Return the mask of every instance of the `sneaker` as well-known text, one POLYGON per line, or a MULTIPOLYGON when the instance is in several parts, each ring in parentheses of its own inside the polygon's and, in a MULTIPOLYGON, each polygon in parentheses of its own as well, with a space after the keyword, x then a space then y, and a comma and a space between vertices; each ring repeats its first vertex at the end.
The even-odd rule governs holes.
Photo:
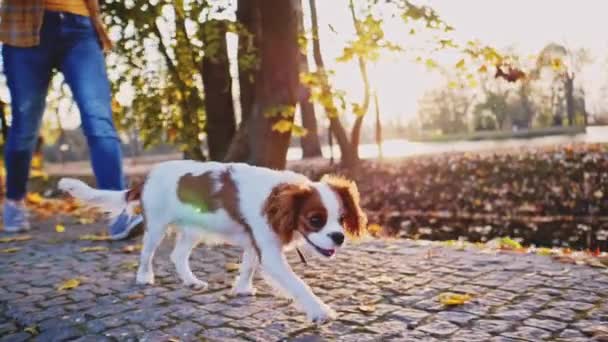
POLYGON ((3 208, 3 224, 5 232, 14 233, 30 230, 30 225, 27 216, 27 211, 25 207, 22 203, 14 201, 5 200, 3 208))
POLYGON ((143 215, 130 215, 124 210, 110 225, 109 229, 110 231, 110 238, 113 240, 120 240, 130 238, 139 235, 143 233, 143 215))

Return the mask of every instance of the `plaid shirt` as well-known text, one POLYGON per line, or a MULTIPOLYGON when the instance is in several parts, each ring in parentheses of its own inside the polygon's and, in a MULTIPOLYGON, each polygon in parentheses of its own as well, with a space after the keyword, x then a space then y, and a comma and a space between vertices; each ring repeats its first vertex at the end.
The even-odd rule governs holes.
MULTIPOLYGON (((37 46, 40 41, 40 28, 41 30, 44 14, 44 4, 45 0, 0 0, 2 2, 0 6, 0 41, 8 45, 19 47, 30 47, 37 46)), ((100 42, 105 50, 111 49, 112 44, 101 20, 99 6, 97 0, 84 0, 90 13, 93 24, 98 34, 100 42)))

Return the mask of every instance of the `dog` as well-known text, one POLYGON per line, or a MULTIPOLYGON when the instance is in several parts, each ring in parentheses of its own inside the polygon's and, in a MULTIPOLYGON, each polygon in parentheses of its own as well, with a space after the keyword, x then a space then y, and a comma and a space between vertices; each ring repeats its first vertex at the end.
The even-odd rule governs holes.
POLYGON ((299 245, 311 250, 323 259, 331 259, 344 244, 345 234, 356 237, 366 230, 367 218, 360 206, 359 193, 355 183, 339 176, 326 175, 318 182, 313 182, 303 175, 289 171, 280 171, 238 163, 201 162, 187 160, 161 162, 151 170, 143 184, 124 191, 112 191, 95 189, 76 179, 65 178, 60 180, 58 188, 85 202, 114 213, 126 210, 131 214, 136 206, 142 207, 146 227, 136 280, 137 284, 154 284, 152 258, 171 225, 177 233, 175 245, 170 257, 176 268, 177 273, 185 285, 200 289, 207 288, 207 283, 197 278, 191 271, 188 260, 192 249, 200 242, 222 242, 243 247, 242 263, 232 289, 233 295, 256 295, 252 282, 255 270, 260 266, 268 281, 293 299, 312 322, 321 323, 335 318, 335 312, 313 293, 309 287, 294 273, 286 260, 284 252, 299 245))

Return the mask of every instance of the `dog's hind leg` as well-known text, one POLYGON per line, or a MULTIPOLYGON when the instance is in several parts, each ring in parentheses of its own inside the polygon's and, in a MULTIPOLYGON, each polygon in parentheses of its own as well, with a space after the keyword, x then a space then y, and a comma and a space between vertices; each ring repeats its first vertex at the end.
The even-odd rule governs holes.
POLYGON ((236 279, 232 289, 232 294, 239 296, 251 296, 255 295, 256 290, 253 286, 253 279, 255 271, 259 264, 258 258, 253 248, 245 248, 243 253, 241 266, 239 271, 240 273, 236 279))
POLYGON ((171 255, 171 259, 175 266, 177 273, 185 285, 198 289, 204 289, 208 287, 207 283, 197 278, 192 272, 189 265, 189 259, 192 249, 197 245, 200 240, 199 235, 188 231, 187 229, 179 229, 177 235, 174 249, 171 255))
POLYGON ((140 257, 140 263, 136 279, 137 284, 154 284, 153 258, 156 250, 165 236, 166 230, 166 225, 157 220, 147 220, 147 225, 143 240, 143 245, 140 257))

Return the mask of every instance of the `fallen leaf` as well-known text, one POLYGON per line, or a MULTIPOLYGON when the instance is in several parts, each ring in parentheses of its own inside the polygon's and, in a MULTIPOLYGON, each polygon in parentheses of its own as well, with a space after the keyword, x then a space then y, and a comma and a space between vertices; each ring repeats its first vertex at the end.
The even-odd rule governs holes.
POLYGON ((17 235, 19 236, 15 236, 0 238, 0 243, 6 243, 20 241, 24 241, 32 239, 33 238, 29 235, 17 235))
POLYGON ((536 254, 544 256, 548 256, 553 254, 553 253, 552 249, 548 248, 538 248, 536 252, 536 254))
POLYGON ((57 286, 57 290, 60 291, 62 291, 72 289, 78 287, 80 284, 80 280, 76 278, 72 278, 72 279, 67 280, 57 286))
POLYGON ((472 299, 471 295, 465 294, 445 293, 441 293, 439 297, 439 301, 444 305, 448 306, 455 305, 460 305, 464 304, 472 299))
POLYGON ((79 237, 79 240, 90 241, 106 241, 110 239, 111 238, 107 235, 98 235, 90 234, 86 234, 79 237))
POLYGON ((386 284, 394 282, 394 279, 390 277, 385 275, 381 275, 381 276, 370 278, 369 279, 371 282, 376 283, 384 283, 386 284))
POLYGON ((134 294, 127 296, 127 299, 130 300, 135 300, 144 298, 146 296, 143 294, 134 294))
POLYGON ((109 251, 109 248, 104 246, 93 246, 89 247, 84 247, 80 248, 80 252, 102 252, 109 251))
POLYGON ((375 235, 379 235, 383 230, 382 226, 381 226, 378 224, 370 224, 369 226, 368 224, 367 230, 369 233, 375 236, 375 235))
POLYGON ((28 204, 40 205, 43 201, 44 200, 42 196, 38 193, 28 193, 26 196, 26 202, 30 203, 28 204))
POLYGON ((95 220, 91 218, 87 218, 81 217, 83 218, 79 218, 78 222, 83 225, 90 224, 94 223, 95 221, 95 220))
POLYGON ((57 224, 55 227, 56 232, 61 233, 65 232, 65 227, 61 224, 57 224))
POLYGON ((18 247, 11 247, 13 248, 8 248, 0 250, 0 253, 4 253, 8 254, 17 252, 18 251, 22 249, 18 247))
POLYGON ((237 271, 239 268, 240 267, 239 264, 235 263, 226 263, 225 266, 226 271, 231 272, 237 271))
POLYGON ((122 269, 129 270, 133 270, 137 269, 139 265, 138 262, 125 262, 119 265, 121 266, 118 266, 122 269))
POLYGON ((25 328, 24 327, 24 332, 26 332, 34 336, 38 335, 39 333, 38 326, 36 325, 31 325, 25 328))
POLYGON ((142 245, 141 244, 137 244, 135 245, 129 245, 125 246, 122 248, 122 252, 127 253, 131 253, 141 251, 142 247, 142 245))
POLYGON ((359 307, 358 305, 358 310, 365 313, 371 313, 375 311, 376 309, 377 308, 373 305, 360 305, 359 307))

